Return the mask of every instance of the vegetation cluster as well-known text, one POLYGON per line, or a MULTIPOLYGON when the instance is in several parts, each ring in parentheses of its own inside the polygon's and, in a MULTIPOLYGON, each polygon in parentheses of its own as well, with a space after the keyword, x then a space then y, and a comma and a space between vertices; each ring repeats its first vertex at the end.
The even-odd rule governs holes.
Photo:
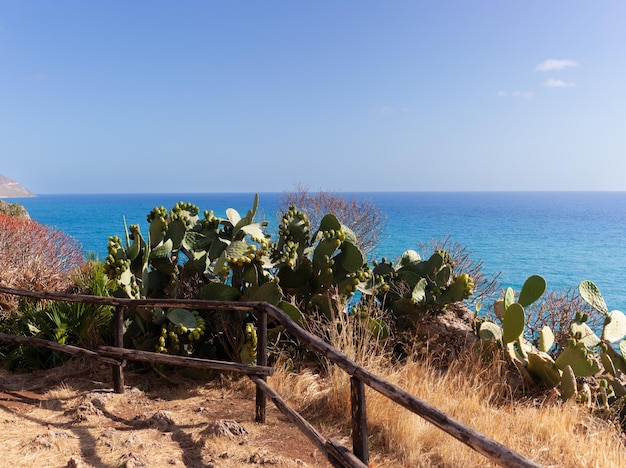
MULTIPOLYGON (((487 369, 507 368, 504 394, 513 399, 543 401, 545 405, 581 403, 591 414, 626 428, 626 316, 618 311, 609 311, 596 285, 586 280, 578 286, 578 294, 547 292, 545 280, 539 275, 530 276, 519 293, 509 288, 496 299, 497 281, 483 276, 480 262, 473 261, 465 249, 446 240, 433 243, 428 254, 408 249, 396 260, 367 261, 376 244, 382 217, 369 202, 345 201, 331 192, 312 196, 302 188, 285 196, 276 234, 269 234, 266 221, 257 221, 258 196, 245 216, 230 208, 223 218, 184 201, 170 208, 156 207, 147 215, 148 229, 144 235, 138 224, 125 225, 125 238, 110 236, 106 260, 85 259, 78 243, 63 233, 25 218, 0 213, 0 286, 43 291, 64 291, 130 298, 178 298, 268 302, 358 362, 391 375, 415 365, 417 350, 424 345, 415 339, 415 327, 439 320, 455 307, 475 307, 467 324, 467 356, 477 356, 471 371, 483 375, 477 366, 487 369)), ((250 313, 151 308, 135 308, 125 322, 125 346, 154 352, 255 363, 257 350, 256 317, 250 313)), ((112 312, 108 307, 14 300, 11 296, 0 296, 0 332, 29 336, 91 348, 111 342, 110 327, 112 312)), ((271 359, 288 373, 306 368, 325 373, 337 388, 349 388, 349 384, 326 367, 324 359, 310 354, 277 324, 269 324, 271 359)), ((57 366, 65 357, 56 351, 37 349, 24 345, 0 343, 0 356, 8 368, 27 370, 57 366)), ((443 370, 450 371, 463 366, 448 361, 443 370)), ((336 412, 345 411, 338 402, 336 412)), ((163 375, 164 368, 154 368, 163 375)))

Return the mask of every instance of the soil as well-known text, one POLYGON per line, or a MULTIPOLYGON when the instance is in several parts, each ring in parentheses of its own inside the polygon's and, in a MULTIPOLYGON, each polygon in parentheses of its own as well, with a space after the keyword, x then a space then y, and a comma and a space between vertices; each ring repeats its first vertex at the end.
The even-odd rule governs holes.
POLYGON ((331 467, 323 455, 287 418, 268 402, 266 424, 255 423, 254 385, 248 380, 225 382, 222 377, 200 383, 196 381, 174 383, 153 374, 125 372, 127 387, 124 394, 112 393, 109 368, 77 360, 56 369, 29 374, 12 374, 0 369, 0 445, 3 455, 1 466, 24 467, 191 467, 234 467, 264 465, 308 467, 331 467))

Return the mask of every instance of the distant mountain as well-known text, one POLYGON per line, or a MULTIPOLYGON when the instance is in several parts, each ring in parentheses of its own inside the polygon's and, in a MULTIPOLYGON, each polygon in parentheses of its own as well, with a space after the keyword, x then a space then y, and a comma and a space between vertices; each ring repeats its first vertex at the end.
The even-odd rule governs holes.
POLYGON ((19 184, 19 183, 0 174, 0 199, 7 198, 29 197, 33 197, 36 195, 31 192, 19 184))

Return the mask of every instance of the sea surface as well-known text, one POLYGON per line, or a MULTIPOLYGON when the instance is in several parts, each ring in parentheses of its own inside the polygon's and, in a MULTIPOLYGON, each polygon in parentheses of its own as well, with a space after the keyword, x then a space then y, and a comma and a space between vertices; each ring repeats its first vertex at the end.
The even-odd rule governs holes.
MULTIPOLYGON (((407 249, 419 250, 420 245, 446 238, 465 247, 473 259, 482 261, 484 272, 489 276, 498 274, 503 287, 510 286, 518 290, 529 275, 539 274, 546 278, 549 289, 562 290, 576 287, 583 279, 591 280, 599 287, 610 309, 626 310, 626 192, 405 192, 399 193, 341 193, 347 198, 370 199, 385 215, 385 229, 376 252, 370 259, 396 259, 407 249)), ((225 216, 226 208, 236 208, 243 216, 252 205, 254 194, 250 193, 171 194, 41 195, 35 198, 10 199, 24 205, 33 219, 61 230, 80 241, 86 253, 95 252, 101 260, 105 258, 108 236, 117 235, 123 238, 125 217, 127 224, 140 223, 143 233, 147 232, 146 216, 155 205, 170 208, 178 201, 193 202, 202 210, 213 210, 217 216, 225 216)), ((280 193, 260 193, 257 220, 267 220, 270 224, 267 233, 274 234, 280 207, 280 193)))

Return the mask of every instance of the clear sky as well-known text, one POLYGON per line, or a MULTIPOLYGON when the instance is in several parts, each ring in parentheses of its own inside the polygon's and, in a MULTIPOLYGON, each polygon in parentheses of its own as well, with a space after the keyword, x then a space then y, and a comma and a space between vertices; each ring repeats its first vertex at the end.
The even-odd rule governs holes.
POLYGON ((626 3, 622 1, 535 0, 379 1, 358 0, 308 1, 283 0, 87 1, 0 0, 0 172, 36 193, 181 192, 280 192, 300 183, 313 190, 362 191, 543 190, 626 190, 626 3))

